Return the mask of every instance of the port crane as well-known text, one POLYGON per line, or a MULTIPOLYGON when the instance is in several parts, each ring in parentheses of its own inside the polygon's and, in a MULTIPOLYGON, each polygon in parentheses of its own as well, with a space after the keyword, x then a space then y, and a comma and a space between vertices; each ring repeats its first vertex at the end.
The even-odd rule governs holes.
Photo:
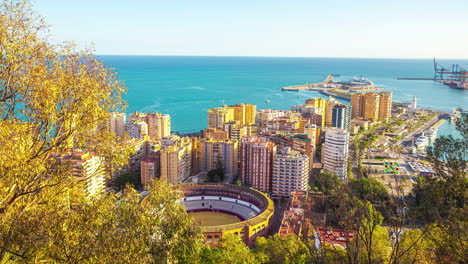
POLYGON ((446 68, 440 64, 436 62, 436 58, 433 59, 434 67, 434 80, 439 81, 453 88, 466 89, 468 82, 468 71, 458 64, 452 64, 451 68, 446 68))

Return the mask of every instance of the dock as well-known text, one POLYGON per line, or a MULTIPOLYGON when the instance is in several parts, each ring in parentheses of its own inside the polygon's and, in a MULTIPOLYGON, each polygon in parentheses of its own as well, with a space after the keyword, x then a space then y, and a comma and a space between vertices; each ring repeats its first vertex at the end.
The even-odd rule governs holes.
POLYGON ((333 78, 336 77, 341 76, 338 74, 329 74, 324 81, 317 83, 308 84, 291 86, 284 87, 280 88, 284 91, 295 91, 306 90, 319 91, 332 88, 337 88, 338 86, 333 82, 333 78))

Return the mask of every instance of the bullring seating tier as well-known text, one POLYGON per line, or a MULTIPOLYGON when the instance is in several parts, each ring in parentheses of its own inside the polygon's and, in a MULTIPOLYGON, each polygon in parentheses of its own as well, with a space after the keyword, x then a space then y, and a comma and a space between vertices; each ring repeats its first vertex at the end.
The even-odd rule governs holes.
POLYGON ((240 201, 230 198, 221 197, 224 200, 219 200, 220 197, 209 196, 205 196, 203 197, 200 196, 196 197, 185 198, 186 200, 181 199, 181 201, 188 212, 195 211, 226 211, 238 216, 244 221, 255 217, 262 211, 255 206, 242 201, 240 201))

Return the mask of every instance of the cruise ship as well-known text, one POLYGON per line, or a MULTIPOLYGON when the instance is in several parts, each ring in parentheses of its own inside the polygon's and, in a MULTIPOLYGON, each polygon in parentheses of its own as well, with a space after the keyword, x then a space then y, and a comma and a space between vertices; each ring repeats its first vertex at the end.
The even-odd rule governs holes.
POLYGON ((433 142, 436 139, 438 130, 435 128, 433 128, 429 130, 423 135, 427 137, 429 141, 433 142))
POLYGON ((456 121, 460 116, 460 111, 459 111, 455 109, 454 111, 449 114, 449 117, 451 121, 456 121))
POLYGON ((414 144, 417 150, 424 150, 427 146, 429 142, 429 138, 423 135, 421 135, 421 136, 417 138, 414 144))
POLYGON ((370 86, 375 84, 371 81, 361 76, 360 78, 354 77, 350 80, 343 82, 343 83, 348 85, 351 86, 370 86))

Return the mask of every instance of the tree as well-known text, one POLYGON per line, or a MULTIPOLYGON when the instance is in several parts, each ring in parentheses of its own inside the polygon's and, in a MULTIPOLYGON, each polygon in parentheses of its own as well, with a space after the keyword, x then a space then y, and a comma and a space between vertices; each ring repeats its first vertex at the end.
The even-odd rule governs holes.
POLYGON ((40 233, 40 228, 33 223, 43 223, 54 210, 62 210, 62 207, 52 208, 42 206, 59 197, 67 197, 76 188, 72 183, 73 179, 66 169, 52 161, 52 157, 71 148, 86 148, 90 151, 98 152, 113 164, 118 164, 124 160, 117 154, 121 151, 112 147, 115 137, 104 131, 96 131, 98 124, 107 118, 110 111, 122 109, 125 105, 121 97, 126 89, 116 77, 116 73, 106 67, 93 56, 91 50, 77 51, 69 44, 53 45, 47 41, 47 26, 40 17, 33 12, 28 2, 11 0, 2 2, 0 6, 0 141, 2 145, 0 149, 0 223, 0 263, 7 255, 21 257, 27 257, 31 244, 25 243, 29 240, 23 233, 40 233))
POLYGON ((350 218, 345 217, 344 219, 347 223, 348 227, 347 230, 355 230, 356 235, 352 241, 347 244, 347 252, 349 263, 384 263, 388 262, 390 255, 391 244, 390 244, 388 231, 383 227, 381 225, 383 218, 381 214, 368 202, 367 202, 356 209, 350 218))
POLYGON ((133 188, 140 188, 141 184, 139 175, 134 173, 124 173, 124 174, 117 176, 114 181, 114 186, 118 188, 119 190, 123 188, 126 184, 130 184, 133 188))
POLYGON ((387 189, 380 182, 375 179, 371 178, 362 178, 360 179, 355 179, 349 182, 351 189, 356 196, 360 199, 369 201, 374 202, 381 202, 386 201, 390 199, 387 189))
POLYGON ((320 191, 325 192, 323 193, 328 194, 339 188, 342 184, 342 182, 340 178, 336 175, 332 173, 322 173, 321 171, 321 173, 312 179, 312 183, 314 187, 315 187, 320 191))
POLYGON ((208 172, 207 179, 210 182, 224 182, 225 178, 225 173, 223 161, 221 156, 219 155, 218 154, 216 164, 216 168, 208 172))
POLYGON ((294 234, 291 234, 284 237, 277 234, 268 238, 260 237, 256 239, 256 247, 255 251, 264 262, 264 263, 275 264, 283 264, 310 263, 314 257, 311 252, 309 248, 299 237, 294 234))
POLYGON ((233 263, 251 264, 261 263, 261 260, 237 237, 231 235, 227 235, 221 242, 222 246, 218 247, 213 247, 205 246, 202 250, 201 254, 200 263, 212 264, 233 263))
POLYGON ((110 111, 119 111, 126 106, 121 96, 126 90, 114 71, 106 67, 94 57, 91 50, 78 51, 70 44, 53 45, 48 41, 47 26, 40 17, 33 12, 28 1, 6 0, 0 4, 0 210, 0 263, 10 262, 125 263, 170 262, 189 263, 193 256, 198 256, 201 239, 199 231, 192 226, 192 219, 178 202, 178 197, 167 183, 157 182, 149 190, 153 193, 146 200, 146 208, 140 206, 141 196, 132 188, 125 189, 120 197, 113 194, 88 196, 82 188, 83 181, 73 177, 68 166, 57 161, 56 157, 72 149, 80 149, 98 154, 106 160, 106 169, 120 166, 128 161, 130 149, 122 146, 117 137, 102 128, 102 122, 108 118, 110 111))
POLYGON ((465 250, 468 244, 468 210, 466 202, 468 199, 468 180, 467 176, 468 160, 468 114, 463 114, 456 124, 456 128, 460 132, 461 138, 455 138, 451 136, 443 136, 437 139, 432 147, 428 147, 427 152, 428 158, 434 166, 435 174, 433 177, 420 178, 413 191, 416 197, 416 205, 413 210, 418 221, 426 224, 426 228, 430 227, 427 237, 433 242, 436 247, 436 259, 446 263, 455 262, 462 262, 468 258, 468 255, 465 250))

